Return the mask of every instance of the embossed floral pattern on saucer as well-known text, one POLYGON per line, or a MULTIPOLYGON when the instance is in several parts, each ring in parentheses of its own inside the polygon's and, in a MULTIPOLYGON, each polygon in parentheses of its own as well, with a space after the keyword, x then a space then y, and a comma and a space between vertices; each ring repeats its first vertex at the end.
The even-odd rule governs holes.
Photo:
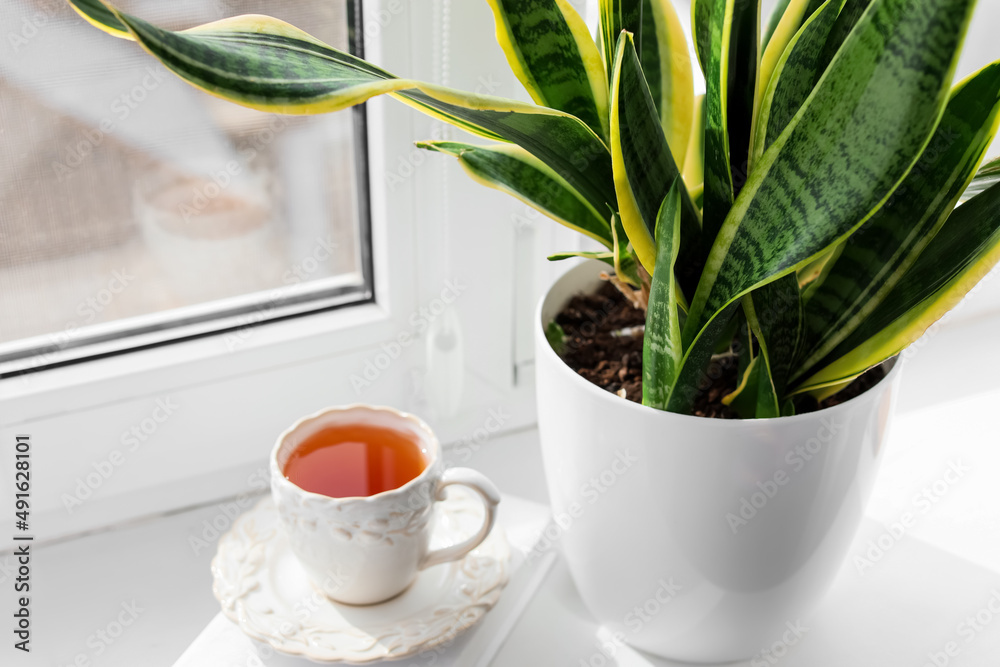
MULTIPOLYGON (((240 627, 248 636, 271 645, 275 650, 319 662, 358 664, 406 657, 445 643, 476 623, 496 603, 507 580, 510 549, 502 529, 498 528, 476 549, 461 560, 425 569, 405 592, 384 603, 367 606, 353 606, 336 603, 323 596, 311 584, 291 552, 272 500, 269 496, 237 520, 231 530, 220 539, 217 555, 212 563, 213 590, 226 616, 240 627)), ((451 488, 448 499, 437 507, 443 514, 432 540, 433 545, 457 542, 468 536, 480 524, 483 510, 480 501, 463 488, 451 488)), ((334 566, 329 576, 338 576, 334 566)))

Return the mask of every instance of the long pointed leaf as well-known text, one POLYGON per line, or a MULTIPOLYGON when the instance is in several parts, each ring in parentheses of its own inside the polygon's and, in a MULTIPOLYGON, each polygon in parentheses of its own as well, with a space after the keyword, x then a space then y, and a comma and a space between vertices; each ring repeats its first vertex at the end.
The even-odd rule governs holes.
MULTIPOLYGON (((516 143, 543 161, 580 192, 599 193, 602 200, 614 208, 615 198, 608 147, 584 122, 564 112, 501 98, 471 94, 410 79, 401 79, 354 56, 328 46, 287 23, 265 16, 241 16, 178 32, 164 30, 107 6, 119 23, 128 27, 131 37, 178 76, 200 89, 250 108, 288 114, 316 114, 339 110, 363 102, 376 95, 388 93, 421 111, 488 139, 516 143)), ((115 34, 118 24, 105 24, 100 27, 115 34)), ((78 4, 85 0, 68 0, 78 4)))
POLYGON ((767 25, 764 30, 761 41, 762 49, 766 50, 769 45, 774 34, 785 15, 791 0, 779 0, 773 9, 767 25))
POLYGON ((712 49, 712 40, 713 24, 712 15, 717 4, 717 0, 691 0, 691 15, 692 37, 696 55, 703 73, 707 73, 707 67, 712 49))
POLYGON ((600 14, 600 23, 599 28, 605 63, 610 85, 615 62, 618 40, 623 30, 631 33, 641 42, 644 36, 643 31, 643 16, 644 4, 643 0, 600 0, 599 6, 600 14))
POLYGON ((116 15, 100 0, 68 0, 73 9, 88 22, 111 35, 128 40, 133 39, 126 25, 120 21, 116 15))
MULTIPOLYGON (((611 124, 611 142, 614 179, 622 224, 643 267, 651 274, 655 274, 656 248, 654 242, 655 226, 660 207, 672 184, 680 175, 665 139, 635 51, 632 35, 624 31, 619 39, 612 79, 611 124)), ((681 194, 681 255, 690 269, 678 271, 679 275, 697 275, 700 262, 695 249, 700 234, 698 215, 685 189, 681 194)))
POLYGON ((874 4, 875 0, 845 0, 835 25, 828 40, 823 57, 823 69, 831 62, 838 51, 848 38, 855 27, 860 21, 865 12, 874 4))
POLYGON ((683 414, 691 414, 697 397, 702 390, 702 383, 706 377, 705 370, 708 366, 718 341, 727 328, 732 318, 738 310, 739 303, 732 303, 714 316, 698 333, 694 340, 686 347, 676 379, 670 393, 666 410, 683 414))
MULTIPOLYGON (((761 90, 766 88, 779 61, 794 37, 810 17, 824 4, 824 0, 793 0, 784 2, 784 9, 769 37, 764 39, 764 44, 760 67, 760 80, 761 90)), ((837 7, 834 11, 834 20, 839 10, 839 6, 843 0, 835 0, 837 7)))
POLYGON ((583 121, 602 137, 608 137, 608 85, 601 54, 590 35, 585 22, 567 0, 487 0, 494 13, 497 40, 506 54, 509 65, 536 103, 570 113, 583 121))
POLYGON ((684 165, 691 136, 695 113, 693 71, 686 37, 671 0, 644 0, 641 48, 639 55, 642 69, 658 112, 667 142, 678 166, 684 165))
POLYGON ((757 79, 759 12, 759 0, 704 0, 706 9, 695 12, 707 17, 709 25, 696 27, 706 81, 705 174, 703 228, 707 238, 714 240, 746 178, 757 79))
POLYGON ((785 390, 792 371, 802 330, 803 312, 798 282, 794 274, 789 274, 752 292, 743 298, 743 308, 750 326, 760 345, 761 356, 765 359, 767 379, 777 402, 784 398, 785 390))
POLYGON ((749 169, 749 153, 752 131, 752 124, 759 83, 760 45, 760 0, 730 0, 732 6, 728 45, 729 53, 727 70, 729 78, 726 119, 734 192, 737 197, 746 181, 749 169))
POLYGON ((731 21, 731 4, 725 0, 703 0, 694 7, 705 7, 696 12, 696 19, 699 13, 707 17, 709 25, 695 27, 706 81, 704 143, 705 148, 703 208, 703 230, 707 238, 714 239, 735 199, 731 165, 727 113, 728 113, 729 51, 723 44, 728 44, 729 32, 726 27, 731 21))
POLYGON ((761 354, 758 361, 757 396, 755 415, 757 419, 770 418, 777 418, 781 416, 779 393, 772 374, 772 368, 768 359, 761 354))
POLYGON ((548 261, 561 261, 574 258, 593 259, 600 261, 606 264, 610 267, 614 268, 614 253, 611 251, 564 251, 547 256, 548 261))
POLYGON ((1000 261, 1000 183, 960 206, 951 215, 936 237, 875 311, 818 366, 818 370, 798 386, 797 391, 807 391, 845 382, 898 353, 921 336, 930 326, 958 304, 1000 261))
POLYGON ((483 146, 447 141, 417 142, 418 147, 443 153, 456 157, 467 174, 482 185, 510 194, 566 226, 586 235, 611 248, 612 238, 609 224, 597 210, 601 203, 590 201, 549 167, 522 148, 507 143, 483 146))
POLYGON ((667 408, 671 388, 675 382, 683 354, 674 273, 673 268, 679 252, 681 229, 681 192, 684 188, 680 178, 676 178, 661 206, 656 224, 657 264, 659 268, 652 278, 647 311, 643 353, 643 404, 661 410, 667 408))
POLYGON ((840 0, 827 0, 803 25, 801 29, 789 43, 775 66, 773 75, 761 99, 760 106, 755 122, 753 142, 750 161, 751 166, 781 134, 810 95, 822 73, 822 54, 831 30, 836 20, 840 0))
POLYGON ((640 275, 639 264, 620 219, 620 215, 616 213, 612 215, 610 225, 613 243, 613 265, 617 276, 625 282, 636 288, 640 288, 643 282, 640 275))
POLYGON ((622 30, 632 33, 642 69, 669 146, 678 164, 683 166, 690 139, 694 110, 694 96, 693 73, 686 37, 671 0, 600 0, 600 33, 609 75, 613 69, 617 42, 622 30))
POLYGON ((858 24, 790 125, 761 157, 714 244, 685 326, 685 340, 691 340, 713 315, 751 289, 793 271, 838 243, 870 218, 903 179, 924 149, 943 111, 960 46, 975 0, 879 0, 858 24))
POLYGON ((962 197, 963 201, 970 199, 975 195, 979 194, 1000 181, 1000 158, 995 158, 987 163, 983 164, 965 192, 962 197))
POLYGON ((983 156, 995 137, 1000 116, 1000 63, 994 63, 961 83, 954 92, 934 136, 918 162, 888 203, 861 229, 849 238, 841 254, 830 268, 823 283, 811 294, 805 311, 808 347, 804 351, 803 372, 822 359, 873 312, 936 236, 966 188, 983 156))
POLYGON ((705 137, 705 116, 704 95, 699 95, 695 101, 695 107, 694 121, 691 133, 691 138, 683 167, 683 176, 690 192, 703 188, 704 183, 705 137))

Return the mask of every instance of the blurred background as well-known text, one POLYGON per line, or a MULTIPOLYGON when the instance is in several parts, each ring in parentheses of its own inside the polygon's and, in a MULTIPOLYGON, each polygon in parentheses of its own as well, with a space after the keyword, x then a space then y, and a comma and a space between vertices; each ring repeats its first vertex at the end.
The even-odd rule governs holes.
MULTIPOLYGON (((363 290, 361 198, 368 197, 357 177, 365 156, 355 149, 362 111, 307 118, 280 116, 244 109, 205 94, 183 83, 132 43, 108 36, 88 25, 61 0, 6 0, 0 7, 3 40, 0 57, 0 243, 0 361, 50 346, 75 347, 98 335, 123 337, 130 332, 170 326, 247 306, 247 295, 273 290, 274 305, 307 294, 316 297, 325 288, 363 290)), ((348 5, 342 0, 320 2, 245 0, 135 0, 118 5, 159 25, 177 29, 240 14, 266 12, 302 27, 338 49, 349 50, 348 5)))

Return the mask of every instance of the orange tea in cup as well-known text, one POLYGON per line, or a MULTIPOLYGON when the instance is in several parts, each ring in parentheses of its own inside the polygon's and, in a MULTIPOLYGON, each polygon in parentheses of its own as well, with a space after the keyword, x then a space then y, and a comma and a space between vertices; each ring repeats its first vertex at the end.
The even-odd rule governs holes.
POLYGON ((399 431, 366 424, 341 424, 329 426, 307 437, 291 452, 283 470, 284 476, 301 489, 334 498, 369 496, 398 488, 420 475, 427 463, 416 437, 399 431))

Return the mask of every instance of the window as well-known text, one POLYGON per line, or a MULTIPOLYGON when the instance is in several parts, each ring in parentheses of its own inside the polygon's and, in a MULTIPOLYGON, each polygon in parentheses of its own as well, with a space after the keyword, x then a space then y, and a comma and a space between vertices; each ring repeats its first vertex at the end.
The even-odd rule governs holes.
MULTIPOLYGON (((0 158, 0 372, 13 375, 64 362, 361 301, 372 298, 365 109, 317 117, 278 116, 240 108, 190 88, 128 41, 111 39, 85 23, 65 3, 52 0, 15 0, 0 9, 4 26, 17 26, 0 52, 0 98, 6 147, 0 158)), ((309 30, 332 45, 360 53, 362 31, 349 30, 356 13, 352 2, 265 2, 258 0, 163 3, 141 0, 123 4, 127 10, 164 26, 178 28, 238 14, 268 12, 309 30)), ((239 336, 228 337, 231 347, 240 344, 239 336)))
MULTIPOLYGON (((37 443, 32 466, 42 472, 33 505, 40 539, 61 536, 258 489, 260 468, 277 434, 299 417, 332 404, 359 402, 392 405, 428 418, 444 443, 470 439, 496 414, 504 431, 534 422, 530 358, 532 313, 544 281, 562 268, 544 262, 546 251, 573 248, 576 240, 514 200, 473 183, 452 160, 414 149, 413 140, 464 136, 389 99, 372 99, 363 112, 346 111, 314 118, 278 118, 284 125, 225 189, 211 177, 227 164, 198 158, 246 149, 273 118, 221 103, 172 79, 155 82, 147 68, 158 66, 134 45, 98 33, 52 0, 17 0, 0 8, 3 25, 17 26, 18 50, 4 34, 0 50, 0 79, 29 78, 17 89, 45 86, 60 100, 48 127, 69 138, 39 136, 26 146, 56 146, 28 172, 4 151, 0 187, 14 181, 31 191, 30 210, 16 218, 2 210, 3 249, 15 244, 6 226, 15 219, 28 229, 15 243, 47 249, 48 255, 21 252, 17 272, 0 290, 21 303, 16 319, 0 310, 0 351, 17 356, 0 379, 0 443, 29 432, 37 443), (265 218, 276 232, 280 271, 267 283, 251 261, 263 263, 275 247, 251 240, 230 253, 225 286, 213 278, 227 271, 191 253, 196 244, 185 236, 184 214, 163 220, 161 201, 176 192, 200 192, 189 179, 191 169, 202 169, 201 194, 212 201, 197 213, 218 227, 242 230, 265 218), (70 141, 112 112, 110 104, 145 79, 152 89, 74 172, 83 185, 64 188, 48 171, 70 141), (447 325, 460 326, 466 346, 458 358, 429 360, 427 324, 446 321, 437 304, 448 284, 460 286, 447 325), (50 347, 66 326, 66 310, 51 318, 46 312, 65 295, 70 320, 90 296, 104 309, 70 341, 44 356, 24 344, 34 336, 50 347), (125 276, 109 285, 119 265, 94 257, 117 249, 134 249, 163 270, 148 283, 125 276), (160 101, 175 96, 203 121, 184 132, 179 114, 162 113, 160 101), (437 408, 428 389, 445 385, 460 399, 450 412, 437 408), (153 130, 137 131, 123 150, 124 127, 154 113, 153 130), (167 242, 154 256, 143 230, 152 219, 167 242), (220 205, 239 192, 243 214, 231 223, 220 205), (201 264, 212 280, 193 280, 174 263, 201 264), (94 485, 93 472, 115 452, 120 465, 94 485), (81 297, 71 267, 97 275, 81 297), (100 66, 82 51, 107 47, 116 54, 100 66), (268 301, 273 292, 302 300, 287 304, 294 318, 268 301), (72 105, 96 105, 89 126, 73 115, 72 105), (112 201, 109 183, 118 183, 117 215, 99 215, 112 201), (69 239, 52 232, 59 215, 69 216, 69 239), (146 171, 147 152, 168 168, 146 171), (56 285, 49 294, 33 282, 38 275, 56 285), (222 137, 211 154, 206 137, 222 137), (106 337, 98 343, 84 339, 94 331, 106 337), (337 244, 326 248, 323 226, 337 244)), ((177 29, 251 11, 274 14, 342 47, 349 17, 364 39, 365 56, 392 72, 481 92, 527 99, 491 36, 493 18, 486 3, 428 0, 295 0, 188 0, 172 3, 139 0, 121 5, 151 21, 177 29)), ((6 141, 15 126, 8 95, 2 94, 0 128, 6 141)), ((42 121, 40 112, 19 112, 18 127, 42 121)), ((0 497, 10 491, 8 478, 0 476, 0 497)))

